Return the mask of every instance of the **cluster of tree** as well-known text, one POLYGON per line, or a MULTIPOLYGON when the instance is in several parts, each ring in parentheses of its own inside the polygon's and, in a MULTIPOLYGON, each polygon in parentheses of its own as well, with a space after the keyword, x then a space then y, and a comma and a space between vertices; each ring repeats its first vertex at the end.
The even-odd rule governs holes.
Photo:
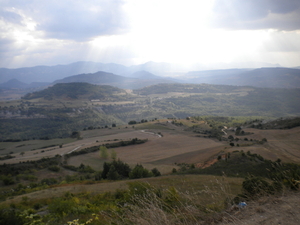
MULTIPOLYGON (((111 162, 105 162, 103 166, 103 170, 101 174, 101 178, 104 179, 113 180, 124 179, 128 178, 133 179, 143 178, 155 176, 159 176, 162 174, 157 170, 159 169, 155 168, 150 171, 143 167, 142 165, 138 164, 132 169, 129 166, 129 165, 119 160, 114 160, 111 162)), ((100 174, 99 175, 96 179, 100 179, 100 174)))
POLYGON ((5 160, 13 158, 14 158, 16 157, 9 154, 8 155, 1 157, 0 156, 0 160, 5 160))
POLYGON ((226 174, 226 176, 239 177, 247 177, 250 175, 261 177, 277 181, 291 188, 295 188, 299 185, 296 181, 300 180, 300 165, 292 163, 284 163, 279 159, 275 161, 267 160, 261 156, 257 154, 252 154, 249 151, 246 153, 242 151, 233 151, 230 156, 227 160, 220 160, 216 163, 206 168, 202 169, 194 168, 190 168, 183 171, 179 171, 180 173, 201 174, 219 175, 220 176, 226 174))
POLYGON ((125 146, 138 144, 142 144, 146 142, 147 140, 148 139, 143 139, 133 138, 133 139, 126 141, 122 141, 111 143, 107 143, 103 145, 95 146, 87 148, 82 149, 78 151, 74 151, 68 154, 64 155, 64 156, 66 159, 71 157, 73 156, 82 155, 80 154, 85 154, 98 151, 99 149, 101 152, 101 147, 103 150, 103 146, 104 147, 108 149, 111 148, 115 148, 125 146))
POLYGON ((96 171, 89 166, 90 165, 85 165, 81 163, 80 166, 76 167, 77 166, 62 164, 62 166, 63 168, 78 172, 85 173, 93 173, 96 171))
POLYGON ((37 169, 42 169, 47 168, 54 165, 59 165, 59 164, 61 161, 61 156, 59 155, 54 156, 56 157, 48 158, 43 158, 39 160, 33 161, 19 162, 21 163, 15 164, 5 164, 0 165, 0 174, 5 175, 18 176, 16 175, 21 174, 25 171, 36 170, 37 169))
POLYGON ((172 84, 159 84, 145 87, 140 89, 134 90, 134 93, 142 95, 147 95, 155 93, 156 94, 164 94, 170 92, 191 93, 222 93, 231 92, 238 88, 234 86, 224 85, 220 85, 200 84, 178 84, 174 83, 172 84))
POLYGON ((300 126, 300 117, 297 117, 293 118, 281 118, 274 120, 268 121, 263 123, 263 121, 254 121, 251 126, 252 128, 263 129, 290 129, 295 127, 300 126))
POLYGON ((132 125, 136 124, 145 123, 149 121, 147 119, 143 119, 139 122, 135 120, 132 120, 128 122, 128 125, 132 125))

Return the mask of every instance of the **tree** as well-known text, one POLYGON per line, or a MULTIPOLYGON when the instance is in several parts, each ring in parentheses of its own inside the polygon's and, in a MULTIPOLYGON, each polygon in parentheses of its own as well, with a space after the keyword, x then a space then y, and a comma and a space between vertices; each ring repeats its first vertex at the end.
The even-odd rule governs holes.
POLYGON ((80 135, 81 135, 79 131, 73 131, 70 137, 73 138, 75 138, 80 139, 80 135))
POLYGON ((116 160, 117 156, 117 154, 114 149, 111 149, 111 159, 116 160))
POLYGON ((105 179, 107 178, 107 175, 110 169, 111 164, 106 162, 105 162, 103 166, 103 170, 101 176, 104 180, 105 179))
POLYGON ((11 185, 15 183, 15 182, 11 176, 4 176, 3 175, 2 180, 5 186, 6 185, 11 185))
POLYGON ((115 165, 111 165, 108 173, 107 174, 107 179, 110 180, 117 180, 119 177, 119 175, 115 167, 113 166, 115 165))
POLYGON ((135 179, 142 178, 151 177, 152 175, 152 173, 151 173, 141 165, 137 164, 134 169, 130 172, 129 177, 131 179, 135 179))
POLYGON ((234 137, 231 135, 229 135, 228 138, 230 140, 234 140, 234 137))
POLYGON ((235 135, 240 135, 240 133, 242 129, 241 127, 237 127, 235 133, 235 135))
POLYGON ((161 175, 160 171, 156 168, 153 168, 151 171, 155 177, 160 176, 161 176, 161 175))
POLYGON ((131 170, 128 164, 125 163, 120 160, 113 160, 111 163, 105 162, 103 166, 103 170, 101 176, 104 179, 108 178, 108 173, 110 170, 113 165, 118 174, 118 179, 127 178, 129 177, 129 174, 131 170))
POLYGON ((101 146, 99 147, 100 151, 100 157, 106 159, 108 158, 108 152, 106 147, 105 146, 101 146))
POLYGON ((134 120, 130 121, 129 120, 128 125, 130 125, 138 123, 134 120))
POLYGON ((22 155, 22 158, 23 156, 25 153, 26 152, 22 152, 19 154, 22 155))
POLYGON ((114 123, 113 122, 112 127, 116 127, 116 124, 114 123))

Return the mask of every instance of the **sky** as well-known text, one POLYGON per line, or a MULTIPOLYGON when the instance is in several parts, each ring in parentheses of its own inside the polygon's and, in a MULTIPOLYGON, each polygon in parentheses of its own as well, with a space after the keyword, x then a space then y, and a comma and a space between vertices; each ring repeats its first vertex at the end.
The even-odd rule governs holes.
POLYGON ((53 0, 49 1, 35 0, 0 0, 0 67, 10 68, 29 67, 39 65, 48 65, 67 64, 79 61, 89 61, 107 63, 116 63, 128 66, 145 63, 149 61, 181 64, 188 67, 199 66, 208 69, 214 69, 244 67, 258 67, 263 65, 291 67, 300 66, 300 0, 123 0, 53 0))

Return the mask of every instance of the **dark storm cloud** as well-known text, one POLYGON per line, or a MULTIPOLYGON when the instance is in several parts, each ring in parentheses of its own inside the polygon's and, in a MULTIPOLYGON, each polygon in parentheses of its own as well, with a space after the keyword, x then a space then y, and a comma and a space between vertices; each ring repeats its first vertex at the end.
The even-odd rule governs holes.
POLYGON ((88 40, 94 37, 99 36, 123 33, 126 29, 126 22, 124 18, 124 13, 122 7, 124 2, 120 0, 106 0, 94 1, 90 0, 82 1, 62 0, 44 1, 39 1, 35 0, 31 1, 21 1, 15 0, 6 4, 6 7, 12 7, 17 10, 19 10, 23 13, 25 17, 31 18, 36 24, 36 30, 43 32, 46 38, 78 40, 88 40))
POLYGON ((216 0, 215 2, 214 11, 215 15, 214 15, 212 24, 217 27, 220 27, 232 29, 268 29, 291 30, 295 30, 300 29, 300 0, 216 0))

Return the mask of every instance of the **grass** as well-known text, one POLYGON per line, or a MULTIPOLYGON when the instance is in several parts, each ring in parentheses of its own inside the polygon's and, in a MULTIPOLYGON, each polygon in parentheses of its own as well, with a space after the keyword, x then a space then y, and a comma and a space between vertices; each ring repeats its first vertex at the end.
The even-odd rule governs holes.
POLYGON ((66 138, 62 139, 58 139, 44 140, 32 140, 17 142, 0 142, 0 149, 4 149, 0 151, 0 155, 1 154, 5 155, 10 153, 11 152, 17 154, 21 152, 25 152, 33 150, 46 148, 50 146, 52 147, 54 146, 58 146, 62 144, 67 144, 76 141, 76 139, 66 138))
MULTIPOLYGON (((161 123, 157 122, 146 122, 148 123, 136 124, 133 126, 137 129, 146 129, 161 130, 172 130, 172 128, 168 127, 161 123)), ((127 125, 130 126, 132 125, 127 125)))
POLYGON ((138 181, 148 183, 156 188, 167 189, 170 187, 176 188, 179 192, 186 193, 193 192, 197 192, 200 197, 204 200, 206 197, 206 190, 210 189, 213 190, 211 193, 215 192, 216 193, 223 190, 218 190, 218 185, 226 186, 226 191, 230 196, 234 196, 241 193, 242 178, 237 178, 225 177, 206 175, 168 175, 170 176, 165 176, 149 178, 145 178, 136 180, 125 180, 112 182, 106 181, 101 181, 97 183, 93 184, 85 184, 80 182, 71 184, 64 184, 52 186, 51 188, 15 197, 9 200, 4 201, 7 203, 18 202, 25 196, 32 200, 43 199, 50 197, 58 197, 69 191, 75 194, 78 193, 86 192, 95 194, 99 194, 107 192, 113 192, 119 189, 128 189, 127 183, 138 181))

